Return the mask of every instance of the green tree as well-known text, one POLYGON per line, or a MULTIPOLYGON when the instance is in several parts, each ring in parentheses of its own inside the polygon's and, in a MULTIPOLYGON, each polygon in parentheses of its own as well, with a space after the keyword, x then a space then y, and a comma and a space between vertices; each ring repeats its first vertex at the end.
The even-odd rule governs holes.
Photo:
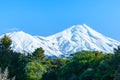
POLYGON ((10 38, 9 37, 5 35, 4 37, 0 39, 0 66, 2 69, 3 70, 7 67, 9 66, 7 65, 10 65, 12 57, 11 52, 13 51, 10 50, 10 46, 12 42, 10 38))
POLYGON ((94 79, 96 71, 96 70, 100 62, 100 61, 104 59, 104 54, 102 52, 94 51, 83 51, 79 52, 72 54, 68 60, 70 60, 62 67, 61 68, 59 74, 59 80, 69 80, 73 79, 78 80, 78 79, 83 80, 96 80, 94 79))
POLYGON ((61 58, 58 58, 54 59, 48 59, 45 61, 45 65, 47 69, 47 72, 43 75, 42 80, 59 80, 57 79, 60 68, 64 65, 66 65, 64 64, 68 61, 65 59, 61 58))
POLYGON ((117 70, 115 72, 115 76, 114 80, 120 80, 120 65, 117 70))
POLYGON ((16 73, 16 80, 26 80, 25 69, 26 65, 30 62, 34 61, 34 59, 32 55, 30 54, 26 55, 22 53, 23 54, 20 54, 15 68, 17 68, 16 73), (19 67, 18 68, 18 66, 19 66, 19 67))
POLYGON ((116 47, 118 48, 114 48, 114 56, 113 60, 114 64, 115 76, 114 80, 120 80, 120 46, 116 47))
POLYGON ((19 71, 18 72, 18 67, 19 53, 17 53, 10 49, 12 48, 10 47, 12 43, 12 41, 9 37, 5 35, 4 37, 0 39, 0 66, 3 72, 7 66, 8 67, 9 73, 9 78, 11 78, 15 76, 16 76, 16 75, 19 71))
POLYGON ((39 47, 41 48, 37 48, 33 53, 33 56, 35 56, 35 58, 40 60, 44 60, 45 57, 43 48, 39 47))
POLYGON ((8 36, 4 35, 5 36, 1 39, 0 40, 0 51, 3 51, 1 52, 8 50, 10 50, 10 46, 12 43, 12 41, 8 36))
POLYGON ((97 67, 95 77, 96 80, 113 80, 113 71, 109 64, 104 60, 101 60, 98 66, 97 67))
POLYGON ((89 68, 85 70, 84 71, 79 77, 79 80, 93 80, 95 72, 94 69, 90 68, 89 68))
POLYGON ((26 68, 25 66, 25 70, 26 80, 41 80, 42 76, 46 71, 45 67, 39 63, 37 62, 33 62, 35 61, 27 63, 26 68))

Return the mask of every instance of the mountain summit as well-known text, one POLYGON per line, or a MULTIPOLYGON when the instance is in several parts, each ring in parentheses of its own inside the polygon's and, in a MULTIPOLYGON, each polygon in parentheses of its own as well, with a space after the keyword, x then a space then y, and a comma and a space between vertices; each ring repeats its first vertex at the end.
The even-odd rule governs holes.
POLYGON ((51 36, 46 37, 38 36, 33 36, 22 31, 15 32, 9 33, 6 34, 11 38, 13 42, 11 46, 13 50, 18 52, 25 53, 29 53, 33 52, 36 48, 41 47, 45 50, 45 55, 48 56, 55 56, 60 57, 60 56, 64 57, 68 56, 72 53, 77 52, 83 50, 94 50, 101 51, 106 53, 113 52, 113 48, 116 48, 120 43, 120 42, 113 39, 107 37, 97 32, 91 28, 84 24, 82 25, 75 25, 63 31, 51 36))

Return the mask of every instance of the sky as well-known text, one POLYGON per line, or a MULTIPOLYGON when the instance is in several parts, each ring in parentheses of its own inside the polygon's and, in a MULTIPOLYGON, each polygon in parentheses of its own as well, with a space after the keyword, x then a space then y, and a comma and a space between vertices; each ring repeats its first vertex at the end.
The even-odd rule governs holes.
POLYGON ((0 35, 8 32, 19 31, 23 31, 32 35, 49 36, 62 31, 65 29, 70 27, 74 25, 81 24, 79 25, 85 24, 89 26, 99 32, 106 36, 107 36, 120 41, 120 0, 0 0, 0 35))

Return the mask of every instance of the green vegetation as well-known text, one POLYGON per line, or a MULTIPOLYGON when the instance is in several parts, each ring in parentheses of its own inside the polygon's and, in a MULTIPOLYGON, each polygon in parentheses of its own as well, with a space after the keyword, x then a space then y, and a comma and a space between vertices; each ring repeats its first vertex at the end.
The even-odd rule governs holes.
POLYGON ((33 61, 26 64, 28 65, 25 66, 25 70, 26 80, 41 80, 42 76, 46 71, 45 67, 41 64, 37 62, 33 61))
POLYGON ((12 43, 12 42, 9 37, 5 35, 1 40, 0 38, 0 63, 1 71, 0 75, 3 75, 4 71, 6 68, 7 66, 9 73, 10 74, 6 76, 10 79, 14 78, 15 76, 15 80, 120 80, 120 45, 119 47, 114 49, 114 55, 113 53, 109 53, 105 54, 101 52, 95 51, 85 51, 77 52, 73 54, 69 55, 71 56, 67 58, 56 58, 52 59, 46 58, 44 54, 44 50, 41 47, 36 49, 32 54, 24 55, 23 53, 19 53, 12 51, 10 46, 12 43))

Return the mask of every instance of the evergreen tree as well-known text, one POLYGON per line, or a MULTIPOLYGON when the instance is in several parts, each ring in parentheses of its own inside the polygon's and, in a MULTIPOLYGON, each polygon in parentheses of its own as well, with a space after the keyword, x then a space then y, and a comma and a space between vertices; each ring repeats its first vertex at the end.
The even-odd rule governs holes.
POLYGON ((19 71, 17 72, 18 63, 17 65, 19 58, 19 54, 15 52, 12 51, 10 45, 11 47, 12 41, 8 36, 4 35, 4 37, 0 39, 0 66, 3 71, 4 71, 6 67, 8 67, 9 73, 9 78, 10 78, 16 75, 19 71))
POLYGON ((36 59, 37 58, 39 60, 44 60, 45 57, 43 48, 41 47, 39 48, 37 48, 33 53, 33 57, 34 55, 36 59))
POLYGON ((115 73, 115 77, 114 80, 120 80, 120 46, 116 47, 118 48, 114 48, 114 53, 115 57, 114 55, 114 61, 113 59, 114 63, 115 73))
POLYGON ((10 46, 12 42, 10 38, 9 37, 5 35, 1 40, 0 38, 0 66, 2 69, 3 71, 7 66, 8 68, 8 66, 11 62, 11 55, 10 50, 10 46))
POLYGON ((12 41, 8 36, 4 35, 4 36, 0 41, 0 52, 1 52, 5 51, 10 50, 10 46, 12 43, 12 41))
POLYGON ((114 80, 120 80, 120 65, 117 70, 115 72, 115 76, 114 80))

